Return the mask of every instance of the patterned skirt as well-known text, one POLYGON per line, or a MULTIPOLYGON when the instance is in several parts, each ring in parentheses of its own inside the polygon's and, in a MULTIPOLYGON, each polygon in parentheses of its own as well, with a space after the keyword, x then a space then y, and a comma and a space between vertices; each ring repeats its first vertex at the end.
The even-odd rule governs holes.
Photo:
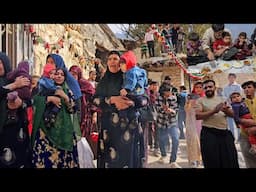
POLYGON ((68 151, 56 148, 49 140, 45 134, 41 129, 39 129, 36 136, 35 143, 33 149, 33 154, 32 161, 33 167, 38 168, 79 168, 78 160, 77 143, 77 142, 74 134, 73 145, 73 151, 68 151))

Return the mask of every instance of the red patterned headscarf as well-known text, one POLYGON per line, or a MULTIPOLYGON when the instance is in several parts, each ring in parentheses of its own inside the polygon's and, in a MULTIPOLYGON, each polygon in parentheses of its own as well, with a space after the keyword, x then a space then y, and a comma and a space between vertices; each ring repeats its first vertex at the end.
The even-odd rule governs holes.
POLYGON ((77 74, 78 75, 78 79, 79 81, 82 77, 82 71, 80 67, 75 65, 74 65, 70 67, 69 71, 71 72, 71 71, 77 74))

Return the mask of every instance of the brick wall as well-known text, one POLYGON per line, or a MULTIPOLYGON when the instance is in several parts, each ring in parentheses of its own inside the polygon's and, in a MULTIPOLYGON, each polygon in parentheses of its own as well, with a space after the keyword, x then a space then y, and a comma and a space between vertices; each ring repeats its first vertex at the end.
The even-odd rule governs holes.
POLYGON ((164 67, 160 67, 156 69, 152 68, 148 69, 148 78, 152 78, 151 79, 159 82, 160 83, 161 83, 166 75, 170 75, 172 79, 172 83, 175 87, 179 88, 178 87, 184 83, 182 83, 181 74, 181 69, 177 66, 173 65, 175 66, 164 67))

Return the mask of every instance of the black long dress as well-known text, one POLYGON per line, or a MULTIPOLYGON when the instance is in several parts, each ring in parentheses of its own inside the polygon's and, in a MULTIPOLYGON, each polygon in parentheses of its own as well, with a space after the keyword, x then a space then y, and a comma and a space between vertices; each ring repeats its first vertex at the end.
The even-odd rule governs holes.
POLYGON ((31 151, 30 140, 28 132, 28 125, 26 109, 24 105, 17 110, 17 116, 16 120, 11 120, 13 121, 8 120, 7 113, 7 102, 6 97, 9 90, 2 87, 9 83, 6 78, 6 74, 11 71, 11 67, 9 57, 4 53, 0 51, 0 60, 2 61, 5 71, 5 72, 0 78, 0 137, 0 168, 15 168, 30 167, 31 163, 31 151))
MULTIPOLYGON (((107 101, 111 96, 116 96, 120 95, 120 92, 123 81, 123 73, 120 71, 116 73, 111 73, 108 69, 105 74, 105 75, 99 83, 97 87, 94 102, 99 105, 102 110, 102 113, 100 118, 100 122, 98 150, 97 167, 100 168, 141 168, 143 164, 144 156, 144 149, 143 132, 140 124, 135 127, 129 126, 132 119, 128 122, 126 127, 120 127, 119 115, 118 111, 114 105, 109 105, 107 101)), ((130 109, 129 113, 133 113, 137 112, 136 107, 130 109)))
MULTIPOLYGON (((14 122, 14 120, 9 121, 6 116, 5 121, 5 123, 1 130, 0 137, 0 168, 27 168, 31 167, 31 148, 29 135, 28 130, 28 123, 27 119, 26 108, 20 107, 17 111, 17 118, 14 122)), ((0 106, 3 107, 8 107, 6 106, 0 106)))

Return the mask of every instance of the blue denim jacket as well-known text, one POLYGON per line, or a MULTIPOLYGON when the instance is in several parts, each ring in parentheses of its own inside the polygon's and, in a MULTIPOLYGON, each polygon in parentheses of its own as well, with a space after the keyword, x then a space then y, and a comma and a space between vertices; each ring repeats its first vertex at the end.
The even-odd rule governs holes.
POLYGON ((49 78, 45 77, 41 77, 43 78, 40 78, 38 84, 39 94, 45 96, 51 95, 55 93, 53 92, 55 92, 57 88, 53 80, 49 78))

